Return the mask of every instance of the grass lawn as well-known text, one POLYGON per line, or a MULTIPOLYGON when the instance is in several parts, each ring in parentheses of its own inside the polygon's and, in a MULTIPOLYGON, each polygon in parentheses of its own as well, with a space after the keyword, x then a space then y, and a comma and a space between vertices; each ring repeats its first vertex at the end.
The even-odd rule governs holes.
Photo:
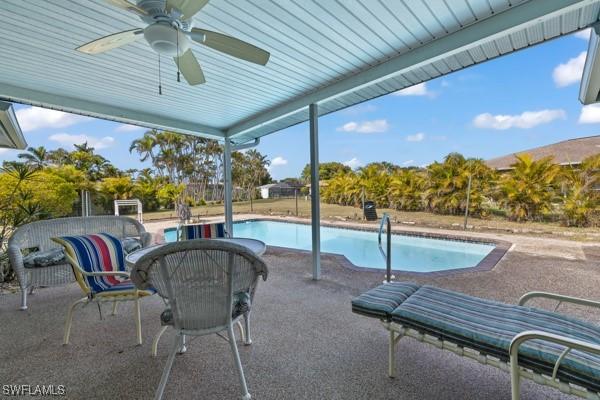
MULTIPOLYGON (((487 219, 469 218, 469 230, 474 230, 515 233, 531 235, 550 235, 584 241, 600 241, 600 228, 578 228, 564 227, 557 223, 542 223, 534 222, 520 223, 507 221, 499 217, 491 217, 487 219)), ((464 221, 464 216, 438 215, 426 212, 407 212, 388 209, 379 209, 378 213, 388 212, 395 224, 462 230, 464 221)), ((251 202, 234 202, 234 213, 243 214, 253 213, 257 214, 282 216, 296 214, 296 205, 294 199, 262 199, 251 202)), ((358 208, 321 203, 321 219, 333 221, 346 220, 361 222, 362 211, 358 208)), ((223 214, 223 204, 211 204, 193 208, 192 213, 194 217, 214 216, 223 214)), ((161 219, 171 219, 177 217, 175 211, 158 211, 160 212, 144 213, 144 220, 148 222, 161 219)), ((298 200, 298 217, 310 218, 310 201, 301 196, 298 200)))

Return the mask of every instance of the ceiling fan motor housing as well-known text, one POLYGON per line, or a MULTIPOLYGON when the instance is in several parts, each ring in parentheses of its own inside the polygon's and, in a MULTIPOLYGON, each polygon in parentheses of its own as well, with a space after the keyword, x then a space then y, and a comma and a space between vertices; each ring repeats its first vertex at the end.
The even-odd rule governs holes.
POLYGON ((167 23, 158 22, 145 28, 144 31, 144 37, 152 48, 157 52, 164 55, 174 57, 180 56, 188 50, 190 45, 188 37, 186 35, 176 28, 167 23))

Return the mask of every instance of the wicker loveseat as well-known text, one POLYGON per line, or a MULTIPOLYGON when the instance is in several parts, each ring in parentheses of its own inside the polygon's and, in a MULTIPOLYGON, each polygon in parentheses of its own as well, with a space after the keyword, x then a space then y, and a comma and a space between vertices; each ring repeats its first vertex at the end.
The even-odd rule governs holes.
POLYGON ((72 217, 38 221, 21 226, 13 233, 8 243, 8 253, 11 264, 17 276, 21 291, 21 310, 27 309, 27 290, 42 286, 54 286, 63 285, 74 281, 74 275, 70 264, 66 262, 46 267, 26 268, 23 262, 24 253, 31 249, 39 251, 44 251, 61 247, 50 239, 53 237, 71 235, 80 235, 98 233, 109 233, 121 239, 128 237, 137 237, 141 242, 143 247, 149 246, 152 237, 139 222, 128 217, 112 216, 92 216, 90 217, 72 217))

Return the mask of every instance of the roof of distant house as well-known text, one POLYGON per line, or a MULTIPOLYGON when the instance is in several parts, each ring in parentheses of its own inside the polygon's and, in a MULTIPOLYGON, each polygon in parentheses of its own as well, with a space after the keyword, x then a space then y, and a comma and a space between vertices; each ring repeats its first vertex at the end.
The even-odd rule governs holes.
POLYGON ((511 165, 517 161, 515 155, 528 153, 536 160, 549 156, 553 157, 555 163, 562 165, 578 165, 585 159, 589 157, 600 153, 600 135, 592 136, 567 140, 552 144, 538 147, 522 151, 508 155, 487 160, 486 163, 489 167, 499 170, 506 170, 511 169, 511 165))
POLYGON ((257 187, 260 189, 282 188, 292 188, 292 186, 287 183, 283 182, 278 182, 280 183, 273 183, 264 185, 257 187))

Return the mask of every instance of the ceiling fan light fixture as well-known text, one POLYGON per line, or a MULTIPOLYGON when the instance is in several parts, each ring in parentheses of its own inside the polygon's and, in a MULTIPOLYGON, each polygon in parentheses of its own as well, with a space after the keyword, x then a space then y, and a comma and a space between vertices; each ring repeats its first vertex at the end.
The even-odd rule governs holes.
POLYGON ((149 26, 144 30, 144 37, 149 44, 157 53, 172 57, 182 56, 189 48, 190 42, 187 36, 179 30, 169 24, 163 23, 156 23, 149 26))

